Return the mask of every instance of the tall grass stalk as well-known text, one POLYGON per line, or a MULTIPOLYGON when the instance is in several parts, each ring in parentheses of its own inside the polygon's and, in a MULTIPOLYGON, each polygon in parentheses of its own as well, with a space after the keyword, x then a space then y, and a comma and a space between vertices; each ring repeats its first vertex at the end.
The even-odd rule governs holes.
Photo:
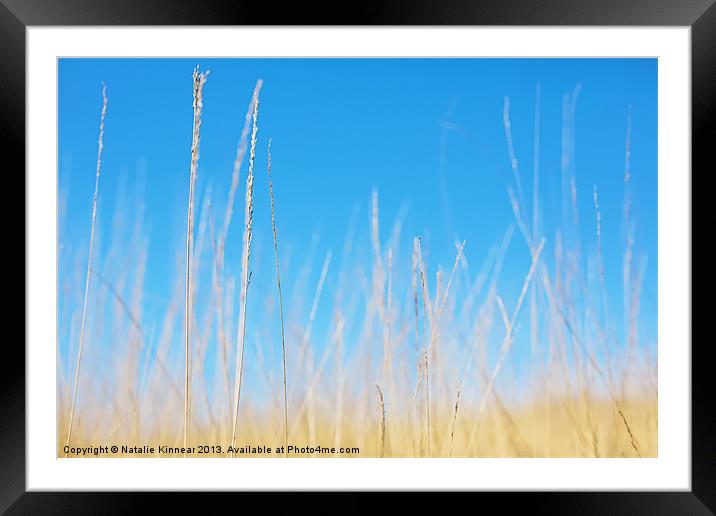
POLYGON ((194 70, 193 79, 193 133, 191 151, 190 182, 187 221, 186 258, 185 305, 185 373, 183 433, 183 447, 188 449, 188 440, 190 409, 191 355, 190 344, 191 338, 192 306, 191 300, 192 294, 192 273, 194 218, 194 203, 195 187, 199 154, 199 149, 201 118, 201 114, 203 106, 203 89, 208 73, 200 73, 198 65, 194 70))
MULTIPOLYGON (((314 388, 318 382, 320 373, 326 361, 329 348, 326 348, 315 374, 312 368, 312 357, 309 349, 312 331, 321 295, 325 282, 332 257, 332 252, 330 249, 326 254, 314 296, 308 321, 303 334, 301 347, 297 363, 301 363, 306 356, 308 383, 306 390, 306 394, 301 403, 294 416, 294 421, 289 430, 289 440, 295 433, 302 416, 308 405, 309 407, 313 404, 314 388)), ((310 426, 313 415, 309 409, 308 419, 310 426)), ((337 320, 337 325, 341 322, 337 320)))
MULTIPOLYGON (((236 192, 238 187, 240 170, 246 153, 248 136, 252 118, 258 101, 263 82, 260 78, 255 85, 247 111, 237 147, 233 168, 231 182, 222 226, 219 233, 215 253, 215 275, 216 279, 215 284, 218 334, 221 347, 221 360, 228 400, 231 399, 231 390, 229 378, 229 368, 228 364, 229 348, 228 341, 225 336, 223 309, 223 268, 226 240, 232 218, 236 192)), ((230 405, 230 414, 234 407, 230 405)))
POLYGON ((76 366, 75 371, 73 393, 66 442, 66 446, 69 446, 71 439, 74 417, 78 393, 79 378, 83 348, 84 344, 86 327, 87 305, 90 284, 90 280, 92 275, 92 263, 94 243, 97 208, 97 202, 103 147, 103 140, 105 119, 107 107, 106 85, 102 82, 102 106, 98 142, 98 148, 96 165, 95 184, 92 208, 91 227, 86 279, 83 300, 80 334, 76 366))
POLYGON ((242 287, 241 294, 242 312, 238 334, 240 341, 237 346, 238 360, 236 376, 234 412, 232 426, 232 434, 231 443, 232 449, 231 454, 233 458, 239 416, 241 387, 242 383, 245 348, 245 336, 247 305, 247 297, 250 278, 249 272, 250 250, 252 236, 253 214, 253 191, 254 177, 253 172, 255 156, 256 137, 258 129, 257 124, 259 101, 257 96, 254 106, 249 165, 246 189, 245 216, 245 229, 243 237, 242 268, 242 287))
POLYGON ((451 427, 450 438, 449 457, 452 457, 453 454, 455 429, 460 400, 462 384, 459 384, 457 390, 456 401, 454 407, 451 427))
MULTIPOLYGON (((532 223, 532 242, 538 240, 539 226, 539 194, 540 150, 541 102, 541 85, 538 83, 536 87, 535 102, 534 129, 533 154, 533 191, 532 208, 533 212, 532 223)), ((530 343, 532 364, 531 375, 531 381, 533 388, 537 389, 536 380, 536 374, 535 370, 537 362, 538 350, 538 340, 539 324, 537 316, 537 291, 538 283, 531 285, 530 294, 530 343)), ((537 413, 538 404, 534 404, 534 417, 536 421, 538 417, 537 413)), ((544 377, 544 370, 541 375, 544 377)))
POLYGON ((279 299, 279 309, 281 324, 281 342, 282 354, 283 376, 283 394, 284 416, 284 450, 287 457, 288 431, 288 411, 287 388, 287 376, 286 357, 285 334, 283 307, 279 258, 277 239, 277 230, 275 218, 275 203, 271 175, 271 139, 269 139, 268 148, 268 173, 271 215, 273 238, 274 245, 278 295, 279 299))
POLYGON ((427 291, 425 269, 422 254, 421 239, 418 237, 418 255, 423 298, 424 320, 425 345, 424 350, 425 395, 426 415, 426 426, 427 436, 428 456, 432 456, 431 439, 430 394, 429 354, 430 356, 429 342, 427 329, 429 320, 427 301, 429 294, 427 291))
POLYGON ((338 308, 335 315, 336 333, 336 352, 335 356, 337 389, 336 390, 336 402, 334 432, 334 446, 336 450, 336 457, 339 453, 339 450, 342 437, 343 427, 344 394, 345 384, 343 358, 344 336, 343 332, 344 326, 344 322, 342 314, 338 308))
POLYGON ((382 391, 378 385, 375 386, 378 392, 381 418, 380 423, 379 443, 380 455, 381 459, 385 456, 385 441, 386 421, 386 417, 384 397, 382 391))

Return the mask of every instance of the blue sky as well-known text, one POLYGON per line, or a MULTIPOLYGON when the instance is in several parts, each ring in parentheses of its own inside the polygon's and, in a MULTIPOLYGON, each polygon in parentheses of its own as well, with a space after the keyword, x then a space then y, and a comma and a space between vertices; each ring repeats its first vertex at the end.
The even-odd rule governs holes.
MULTIPOLYGON (((564 96, 580 85, 574 121, 574 159, 569 166, 576 180, 580 235, 585 252, 596 250, 592 188, 597 185, 602 216, 602 241, 610 303, 620 311, 624 235, 623 212, 627 114, 631 106, 631 183, 638 252, 648 258, 641 310, 656 340, 657 252, 657 60, 648 59, 61 59, 58 64, 58 185, 67 207, 61 214, 60 244, 77 250, 70 260, 60 253, 60 278, 85 254, 89 235, 102 81, 107 85, 108 102, 99 206, 97 256, 107 267, 108 236, 112 231, 120 191, 126 191, 126 214, 136 214, 136 201, 141 200, 148 249, 143 317, 149 321, 166 307, 177 273, 177 254, 184 247, 192 122, 192 70, 196 64, 211 71, 205 89, 197 188, 199 211, 204 192, 210 187, 217 217, 223 213, 236 147, 255 80, 263 78, 256 163, 254 292, 274 293, 266 172, 266 144, 272 138, 272 159, 281 247, 287 261, 286 281, 289 286, 316 243, 308 285, 311 293, 325 253, 331 248, 338 264, 352 216, 355 220, 355 260, 369 257, 369 199, 374 186, 379 192, 382 238, 387 235, 402 206, 405 211, 402 258, 409 261, 411 236, 422 235, 428 244, 431 274, 439 264, 448 271, 454 258, 456 236, 467 241, 465 251, 474 274, 491 247, 514 219, 506 189, 512 177, 502 118, 504 97, 509 97, 513 140, 531 219, 535 97, 540 86, 540 194, 542 230, 552 255, 555 231, 564 226, 561 195, 562 113, 564 96)), ((501 290, 509 307, 515 301, 530 259, 523 241, 517 234, 505 261, 501 290)), ((238 275, 244 199, 240 190, 230 233, 227 266, 238 275)), ((60 318, 60 350, 70 337, 60 318)), ((338 272, 327 278, 327 293, 336 288, 338 272)), ((309 306, 296 308, 307 317, 309 306)), ((244 162, 240 186, 247 176, 244 162)))

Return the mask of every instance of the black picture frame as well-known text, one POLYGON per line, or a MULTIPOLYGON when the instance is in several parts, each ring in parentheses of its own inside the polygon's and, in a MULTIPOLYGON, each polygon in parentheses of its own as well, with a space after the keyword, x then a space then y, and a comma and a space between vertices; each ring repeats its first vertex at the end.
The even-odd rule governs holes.
MULTIPOLYGON (((15 163, 14 170, 25 169, 26 96, 25 91, 25 29, 29 26, 146 25, 458 25, 691 26, 692 134, 692 170, 701 169, 704 174, 713 175, 713 168, 707 169, 716 139, 713 86, 716 82, 716 7, 713 0, 668 1, 664 0, 454 0, 450 3, 428 0, 340 3, 336 2, 288 3, 206 0, 135 0, 120 2, 108 0, 0 0, 0 94, 3 110, 0 127, 4 163, 15 163)), ((711 340, 669 344, 692 347, 692 421, 691 492, 599 492, 479 494, 498 503, 501 512, 523 506, 532 512, 550 514, 713 514, 716 510, 716 417, 712 396, 715 389, 711 363, 707 358, 711 340)), ((147 508, 145 494, 56 492, 26 492, 26 455, 25 416, 25 351, 15 340, 6 338, 2 356, 5 365, 0 380, 0 510, 12 514, 115 514, 147 508)), ((191 505, 186 494, 151 494, 167 513, 175 506, 187 510, 191 505)), ((12 173, 6 167, 3 184, 7 193, 25 190, 25 174, 12 173)), ((217 507, 226 497, 208 492, 200 497, 212 496, 211 507, 217 507)), ((415 495, 405 502, 424 503, 421 496, 415 495)), ((322 505, 327 508, 333 502, 323 499, 322 505)), ((357 500, 351 507, 359 508, 363 501, 357 500)), ((374 510, 366 503, 365 510, 374 510)))

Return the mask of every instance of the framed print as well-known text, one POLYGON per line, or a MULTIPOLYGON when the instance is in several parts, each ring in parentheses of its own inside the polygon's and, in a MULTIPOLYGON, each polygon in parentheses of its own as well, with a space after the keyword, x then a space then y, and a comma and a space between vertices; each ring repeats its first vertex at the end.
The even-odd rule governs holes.
POLYGON ((74 513, 127 512, 142 502, 109 491, 530 491, 497 503, 542 503, 564 513, 710 514, 714 507, 712 386, 704 344, 692 340, 692 170, 703 165, 713 133, 714 30, 716 9, 706 0, 681 7, 632 1, 605 8, 583 2, 549 2, 543 7, 475 3, 364 6, 349 20, 314 7, 271 9, 266 6, 151 2, 143 8, 93 2, 2 2, 6 155, 20 158, 26 194, 26 349, 13 348, 4 396, 3 509, 12 514, 65 509, 74 513))

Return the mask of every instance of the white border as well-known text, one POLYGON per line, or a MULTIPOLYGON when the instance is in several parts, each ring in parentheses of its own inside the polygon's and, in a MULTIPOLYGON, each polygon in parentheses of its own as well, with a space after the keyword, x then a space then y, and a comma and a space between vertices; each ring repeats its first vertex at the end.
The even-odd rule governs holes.
POLYGON ((690 490, 690 377, 690 288, 691 250, 690 203, 691 137, 690 28, 225 28, 100 28, 28 27, 27 32, 27 304, 26 308, 27 362, 27 490, 196 489, 385 489, 656 490, 667 489, 690 490), (57 190, 56 137, 56 59, 60 56, 186 56, 340 56, 531 57, 658 57, 659 118, 658 155, 659 370, 658 459, 270 459, 234 460, 194 459, 56 459, 56 378, 55 355, 56 331, 56 194, 57 190))

